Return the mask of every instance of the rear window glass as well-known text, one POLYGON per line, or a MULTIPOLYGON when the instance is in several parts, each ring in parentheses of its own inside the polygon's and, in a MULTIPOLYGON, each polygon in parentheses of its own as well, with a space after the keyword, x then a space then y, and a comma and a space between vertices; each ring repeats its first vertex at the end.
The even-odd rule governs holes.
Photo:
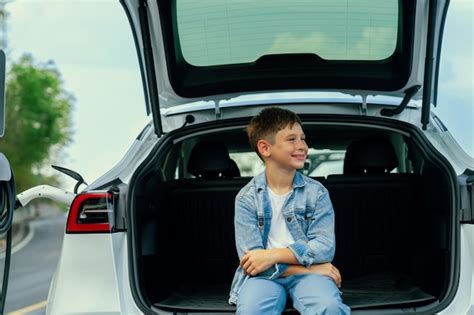
MULTIPOLYGON (((343 174, 343 166, 345 155, 345 150, 329 150, 331 149, 318 150, 310 148, 308 152, 308 156, 304 168, 300 170, 304 175, 315 177, 326 177, 333 174, 343 174)), ((264 170, 264 164, 258 157, 256 153, 252 151, 253 152, 234 152, 229 154, 231 159, 235 161, 240 171, 241 177, 252 177, 257 175, 264 170)))
POLYGON ((343 167, 345 155, 345 150, 335 150, 325 149, 323 150, 309 149, 308 156, 303 173, 306 175, 314 177, 326 177, 329 175, 339 174, 343 174, 343 167))
POLYGON ((250 1, 246 0, 232 1, 200 0, 176 0, 176 13, 179 42, 183 56, 188 63, 197 66, 205 66, 254 62, 261 56, 273 54, 298 53, 313 53, 324 59, 331 60, 380 60, 388 58, 393 54, 396 47, 399 9, 398 0, 322 0, 310 1, 266 0, 250 1))
POLYGON ((263 162, 254 151, 249 152, 234 152, 229 153, 230 158, 235 161, 239 169, 241 177, 251 177, 255 176, 264 171, 265 167, 263 162))

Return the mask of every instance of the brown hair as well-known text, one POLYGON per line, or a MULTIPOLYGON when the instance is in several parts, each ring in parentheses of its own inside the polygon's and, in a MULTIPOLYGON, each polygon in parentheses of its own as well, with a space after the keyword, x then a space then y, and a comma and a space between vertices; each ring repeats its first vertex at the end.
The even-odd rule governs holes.
POLYGON ((300 118, 293 112, 285 109, 274 107, 264 109, 258 114, 252 118, 246 129, 250 144, 260 158, 262 158, 258 152, 257 141, 264 139, 274 143, 274 137, 278 131, 285 129, 288 125, 291 129, 296 122, 302 126, 300 118))

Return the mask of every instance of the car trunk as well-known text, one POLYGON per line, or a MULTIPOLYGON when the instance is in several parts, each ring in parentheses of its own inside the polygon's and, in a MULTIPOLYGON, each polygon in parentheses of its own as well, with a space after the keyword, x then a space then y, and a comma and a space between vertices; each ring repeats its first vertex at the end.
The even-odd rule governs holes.
MULTIPOLYGON (((453 268, 451 261, 453 255, 452 192, 448 171, 427 147, 422 147, 419 135, 368 128, 333 126, 320 127, 307 124, 305 128, 306 136, 318 135, 318 139, 346 147, 348 142, 375 134, 386 139, 399 139, 399 145, 407 149, 405 166, 400 165, 396 172, 380 174, 332 174, 324 177, 312 176, 329 190, 336 217, 336 254, 333 263, 342 273, 342 300, 353 309, 371 309, 416 308, 441 300, 447 291, 453 268)), ((235 247, 234 228, 234 199, 239 190, 249 182, 251 178, 238 176, 199 178, 180 176, 187 170, 166 170, 166 164, 187 154, 178 153, 185 148, 176 140, 165 156, 158 156, 148 162, 137 177, 132 201, 135 218, 136 256, 135 267, 140 292, 147 304, 156 309, 175 311, 235 311, 235 306, 227 304, 231 281, 239 262, 235 247)), ((224 137, 229 148, 233 140, 245 136, 241 128, 224 137)), ((206 137, 216 139, 223 136, 210 133, 206 137)), ((196 143, 204 139, 197 136, 189 142, 196 143)), ((291 311, 291 301, 287 307, 291 311)))

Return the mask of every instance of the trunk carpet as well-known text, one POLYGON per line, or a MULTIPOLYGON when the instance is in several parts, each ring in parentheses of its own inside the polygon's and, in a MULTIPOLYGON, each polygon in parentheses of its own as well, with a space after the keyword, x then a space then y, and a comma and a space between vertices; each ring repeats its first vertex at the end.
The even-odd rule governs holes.
MULTIPOLYGON (((410 284, 391 274, 385 274, 381 273, 356 278, 349 280, 343 282, 342 293, 343 302, 353 309, 372 307, 396 306, 402 304, 428 301, 436 298, 415 286, 410 284)), ((235 306, 227 304, 229 287, 224 285, 213 285, 189 284, 187 285, 182 285, 180 289, 161 302, 155 303, 155 307, 169 309, 180 309, 202 311, 206 310, 213 311, 235 311, 235 306)), ((291 306, 291 301, 288 306, 291 306)))

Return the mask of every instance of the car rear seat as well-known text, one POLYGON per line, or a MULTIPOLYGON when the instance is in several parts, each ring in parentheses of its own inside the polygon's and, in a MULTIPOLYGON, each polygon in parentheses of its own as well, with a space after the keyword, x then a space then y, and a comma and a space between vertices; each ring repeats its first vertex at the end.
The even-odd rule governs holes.
POLYGON ((175 236, 180 240, 179 244, 185 245, 187 249, 177 252, 178 259, 183 265, 192 266, 192 268, 181 268, 180 280, 213 283, 224 283, 231 280, 238 262, 238 258, 235 248, 234 230, 233 226, 235 197, 240 189, 247 184, 250 178, 239 178, 240 173, 234 161, 230 159, 226 146, 219 142, 200 142, 193 148, 188 163, 188 172, 196 177, 191 179, 181 179, 169 182, 170 195, 173 215, 178 224, 178 232, 175 236))
POLYGON ((414 174, 406 174, 390 173, 399 163, 391 143, 387 140, 379 139, 368 139, 364 141, 353 142, 347 149, 343 175, 329 175, 326 184, 335 210, 337 247, 334 263, 347 278, 380 271, 397 269, 396 264, 409 252, 411 235, 407 231, 415 231, 414 223, 410 218, 410 211, 418 207, 417 191, 420 177, 414 174), (404 248, 400 248, 400 244, 405 244, 404 248), (400 242, 400 237, 406 241, 400 242))

